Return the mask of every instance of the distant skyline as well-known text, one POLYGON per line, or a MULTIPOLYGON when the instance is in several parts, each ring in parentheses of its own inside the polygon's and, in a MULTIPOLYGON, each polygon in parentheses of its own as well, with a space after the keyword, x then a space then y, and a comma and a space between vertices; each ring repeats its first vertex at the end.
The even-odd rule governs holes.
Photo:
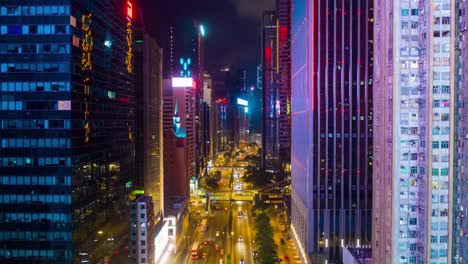
POLYGON ((237 68, 246 68, 248 75, 248 83, 254 85, 256 78, 256 67, 260 62, 260 26, 261 15, 264 10, 273 10, 275 7, 275 0, 204 0, 200 1, 188 0, 176 0, 172 1, 154 0, 139 0, 142 5, 142 11, 145 22, 145 26, 149 33, 155 36, 161 24, 169 22, 177 16, 189 16, 197 19, 204 24, 207 32, 206 38, 205 55, 205 69, 214 75, 223 67, 233 65, 237 68))

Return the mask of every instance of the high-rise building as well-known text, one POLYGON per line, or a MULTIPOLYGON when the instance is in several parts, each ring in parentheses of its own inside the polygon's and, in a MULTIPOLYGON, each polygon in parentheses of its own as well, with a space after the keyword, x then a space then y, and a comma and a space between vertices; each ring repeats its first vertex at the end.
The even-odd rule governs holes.
POLYGON ((161 26, 160 33, 158 37, 158 42, 163 50, 163 59, 164 63, 163 68, 163 78, 168 79, 174 77, 191 77, 196 80, 198 75, 198 40, 199 30, 196 23, 192 18, 186 17, 178 17, 172 22, 161 26), (184 64, 188 66, 184 69, 184 64))
POLYGON ((402 1, 375 1, 374 73, 375 117, 374 144, 373 243, 373 263, 453 263, 454 257, 452 252, 454 237, 453 226, 454 186, 456 162, 454 111, 457 104, 455 100, 456 84, 455 47, 458 43, 456 38, 457 6, 456 0, 402 1))
POLYGON ((135 169, 137 181, 135 185, 142 187, 146 196, 151 196, 154 204, 154 212, 157 219, 161 218, 164 206, 163 197, 163 152, 162 103, 163 99, 162 92, 162 50, 158 45, 154 39, 147 34, 139 31, 135 38, 135 49, 136 109, 136 129, 135 133, 136 157, 136 167, 135 169))
POLYGON ((291 108, 291 35, 291 0, 277 0, 276 6, 277 20, 277 25, 278 71, 278 80, 277 84, 278 100, 278 125, 277 129, 278 141, 278 158, 280 169, 284 169, 290 164, 291 148, 291 139, 290 135, 291 127, 291 118, 290 114, 291 108))
POLYGON ((457 105, 454 111, 456 115, 455 122, 455 130, 457 142, 455 146, 457 153, 455 157, 456 165, 455 171, 454 192, 453 196, 454 200, 454 207, 453 218, 451 222, 454 226, 452 232, 459 235, 453 236, 453 263, 466 263, 468 259, 468 240, 465 238, 468 233, 468 198, 466 194, 468 194, 468 125, 468 88, 468 54, 468 1, 459 1, 458 6, 459 10, 458 31, 459 47, 457 56, 458 58, 457 64, 459 71, 452 71, 458 73, 459 82, 455 85, 458 87, 457 95, 454 97, 458 99, 457 105))
POLYGON ((278 112, 279 108, 278 93, 278 80, 279 76, 278 61, 278 24, 278 19, 275 11, 265 11, 262 16, 262 62, 263 78, 262 82, 263 86, 263 120, 262 159, 263 167, 269 170, 277 170, 279 166, 278 135, 278 112))
POLYGON ((187 77, 191 78, 195 81, 196 87, 194 95, 195 97, 195 136, 195 176, 198 177, 206 168, 206 153, 203 138, 203 130, 206 130, 205 124, 207 124, 203 119, 203 75, 204 53, 204 37, 207 32, 201 23, 189 17, 175 17, 170 23, 163 25, 158 39, 163 49, 164 57, 163 76, 166 80, 175 77, 187 77))
POLYGON ((217 107, 214 90, 213 81, 209 74, 204 74, 203 82, 204 100, 207 104, 208 109, 204 120, 209 124, 205 124, 205 128, 208 132, 206 143, 207 160, 214 160, 217 152, 217 142, 216 138, 217 132, 217 122, 218 116, 217 107))
POLYGON ((263 13, 262 30, 262 67, 258 70, 263 71, 262 81, 263 101, 263 127, 262 158, 263 166, 268 170, 278 171, 284 169, 287 164, 290 164, 290 133, 291 127, 290 113, 291 83, 291 44, 290 40, 291 36, 290 32, 291 28, 291 0, 276 0, 276 11, 267 11, 263 13))
POLYGON ((169 101, 168 105, 172 105, 173 109, 169 112, 165 105, 164 110, 164 114, 170 114, 172 118, 164 117, 164 173, 165 177, 164 182, 165 197, 179 196, 184 197, 189 197, 189 182, 191 178, 195 176, 195 85, 192 78, 173 78, 164 81, 165 99, 164 103, 169 101))
POLYGON ((86 1, 26 1, 6 0, 0 2, 0 54, 0 83, 1 89, 0 134, 2 146, 0 150, 0 263, 71 263, 88 253, 101 262, 106 254, 94 241, 106 246, 108 236, 120 237, 123 232, 128 232, 128 195, 134 180, 134 132, 135 98, 133 56, 133 31, 132 18, 135 13, 131 1, 122 0, 86 1))
POLYGON ((317 263, 324 258, 333 261, 339 261, 340 248, 347 245, 365 246, 371 243, 372 175, 372 137, 373 115, 372 105, 373 17, 373 1, 364 1, 294 0, 292 14, 292 100, 291 163, 292 169, 291 208, 291 225, 293 236, 300 250, 303 263, 317 263))

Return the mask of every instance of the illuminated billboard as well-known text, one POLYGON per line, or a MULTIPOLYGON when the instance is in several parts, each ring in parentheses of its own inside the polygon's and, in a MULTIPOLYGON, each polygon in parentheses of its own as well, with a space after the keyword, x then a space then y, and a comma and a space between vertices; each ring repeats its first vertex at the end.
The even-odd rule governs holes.
POLYGON ((240 105, 244 106, 248 106, 248 101, 240 98, 237 98, 237 104, 240 105))
POLYGON ((172 80, 172 87, 193 87, 193 79, 189 77, 173 77, 172 80))
POLYGON ((158 261, 163 254, 166 247, 168 243, 168 223, 166 220, 163 225, 161 229, 156 235, 154 241, 155 250, 154 251, 154 258, 156 262, 158 261))

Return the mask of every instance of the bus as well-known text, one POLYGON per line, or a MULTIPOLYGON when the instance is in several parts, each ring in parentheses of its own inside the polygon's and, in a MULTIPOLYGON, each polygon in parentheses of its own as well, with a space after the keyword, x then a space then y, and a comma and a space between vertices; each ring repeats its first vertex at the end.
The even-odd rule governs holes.
POLYGON ((199 246, 198 241, 195 241, 192 248, 191 253, 192 258, 193 260, 198 259, 198 250, 199 246))
POLYGON ((206 232, 207 228, 207 220, 206 218, 202 220, 201 223, 201 230, 202 232, 206 232))

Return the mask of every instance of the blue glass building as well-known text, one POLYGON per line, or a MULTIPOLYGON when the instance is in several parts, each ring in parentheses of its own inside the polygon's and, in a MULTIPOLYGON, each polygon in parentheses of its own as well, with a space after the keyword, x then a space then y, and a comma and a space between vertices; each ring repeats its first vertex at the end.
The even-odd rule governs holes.
POLYGON ((128 227, 122 219, 127 219, 127 191, 132 185, 134 157, 133 133, 134 129, 133 46, 132 3, 122 0, 40 0, 2 0, 0 4, 0 136, 1 140, 0 157, 0 263, 71 263, 75 260, 79 260, 80 252, 92 254, 96 259, 105 258, 94 240, 100 241, 111 235, 119 238, 119 230, 127 231, 128 227))
POLYGON ((301 251, 303 263, 322 263, 320 259, 328 259, 329 263, 340 262, 341 247, 352 245, 361 246, 370 245, 371 238, 372 186, 372 144, 373 111, 372 107, 373 13, 373 1, 369 0, 355 1, 293 0, 291 41, 292 39, 292 99, 291 110, 292 122, 291 137, 292 141, 291 154, 292 179, 291 204, 292 209, 291 218, 294 237, 301 251))

